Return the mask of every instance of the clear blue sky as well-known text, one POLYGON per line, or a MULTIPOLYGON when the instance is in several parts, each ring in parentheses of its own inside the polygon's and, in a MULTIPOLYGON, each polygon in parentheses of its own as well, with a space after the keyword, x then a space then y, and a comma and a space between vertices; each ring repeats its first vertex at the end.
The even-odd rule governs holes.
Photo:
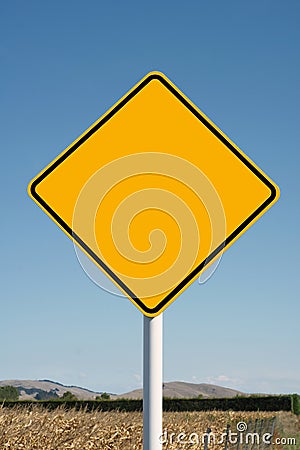
POLYGON ((299 214, 300 82, 300 5, 298 0, 166 1, 139 2, 135 1, 55 1, 49 2, 12 0, 0 4, 1 220, 1 276, 0 379, 19 378, 40 379, 45 378, 111 392, 123 392, 140 386, 142 373, 142 314, 126 299, 107 294, 88 279, 77 261, 72 243, 64 234, 29 198, 26 191, 29 180, 34 176, 146 74, 152 70, 161 70, 281 187, 281 197, 278 203, 270 210, 226 252, 218 269, 205 285, 196 282, 170 306, 164 315, 164 379, 215 383, 249 392, 300 392, 299 214))

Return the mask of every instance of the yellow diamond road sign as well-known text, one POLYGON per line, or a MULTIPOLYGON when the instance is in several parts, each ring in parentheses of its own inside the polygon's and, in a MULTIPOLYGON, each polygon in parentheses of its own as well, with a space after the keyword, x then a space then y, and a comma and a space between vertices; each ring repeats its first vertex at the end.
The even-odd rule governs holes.
POLYGON ((93 261, 132 301, 144 314, 151 317, 160 314, 207 267, 271 206, 279 198, 279 190, 273 182, 169 80, 162 73, 148 73, 141 81, 40 173, 29 185, 30 196, 93 261))

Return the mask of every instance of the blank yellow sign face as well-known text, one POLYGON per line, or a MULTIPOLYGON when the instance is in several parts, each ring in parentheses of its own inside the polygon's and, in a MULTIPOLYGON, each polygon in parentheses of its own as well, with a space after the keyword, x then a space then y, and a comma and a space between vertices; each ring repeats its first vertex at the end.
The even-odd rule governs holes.
POLYGON ((280 191, 272 181, 161 73, 150 73, 35 178, 29 186, 29 194, 44 210, 119 287, 146 316, 154 316, 159 314, 210 264, 277 200, 280 191))

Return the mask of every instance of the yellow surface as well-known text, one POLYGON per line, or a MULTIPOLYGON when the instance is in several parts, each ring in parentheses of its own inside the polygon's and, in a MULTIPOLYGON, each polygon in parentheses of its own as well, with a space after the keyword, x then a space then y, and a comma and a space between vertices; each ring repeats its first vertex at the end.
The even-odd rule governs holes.
MULTIPOLYGON (((153 309, 183 280, 197 267, 261 205, 270 197, 270 189, 168 89, 157 79, 153 79, 36 186, 36 192, 50 207, 139 299, 146 308, 153 309)), ((164 309, 181 293, 182 289, 157 311, 152 313, 137 305, 142 312, 150 316, 157 315, 164 309)), ((278 198, 279 192, 275 185, 277 193, 272 203, 278 198)), ((164 75, 158 74, 174 86, 164 75)), ((212 123, 193 105, 207 121, 212 123)), ((226 136, 214 125, 214 129, 226 136)), ((241 155, 250 161, 239 149, 241 155)), ((226 138, 236 148, 234 144, 226 138)))

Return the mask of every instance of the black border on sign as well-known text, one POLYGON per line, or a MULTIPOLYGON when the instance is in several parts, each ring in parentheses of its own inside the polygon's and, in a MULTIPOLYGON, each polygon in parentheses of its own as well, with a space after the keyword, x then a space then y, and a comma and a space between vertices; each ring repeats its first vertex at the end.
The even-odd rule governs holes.
POLYGON ((246 158, 198 111, 165 79, 160 74, 151 74, 146 78, 118 104, 71 147, 39 176, 32 183, 30 187, 30 191, 33 198, 54 218, 70 237, 76 241, 90 256, 127 294, 145 313, 152 314, 156 314, 192 280, 207 264, 233 240, 264 210, 269 206, 276 197, 276 187, 246 158), (39 195, 36 190, 37 186, 53 171, 84 143, 89 138, 107 122, 125 105, 148 84, 154 79, 158 80, 199 120, 244 164, 254 174, 270 189, 270 196, 218 247, 180 283, 154 308, 148 308, 143 303, 111 270, 81 239, 43 199, 39 195))

